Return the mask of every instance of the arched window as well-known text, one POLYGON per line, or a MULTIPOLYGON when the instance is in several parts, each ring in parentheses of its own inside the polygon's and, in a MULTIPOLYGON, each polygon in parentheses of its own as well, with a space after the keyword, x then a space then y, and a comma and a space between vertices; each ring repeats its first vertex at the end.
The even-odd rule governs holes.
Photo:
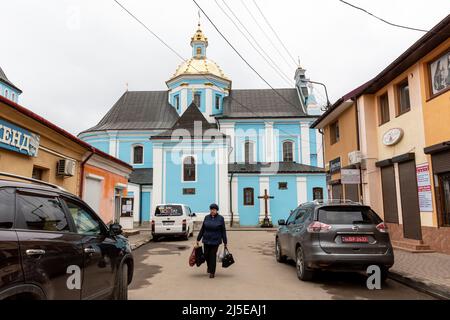
POLYGON ((133 164, 143 164, 143 151, 144 149, 142 145, 136 145, 134 146, 133 147, 133 164))
POLYGON ((293 142, 291 141, 284 141, 282 147, 283 145, 283 161, 286 162, 292 162, 293 160, 293 142))
POLYGON ((195 159, 193 156, 189 156, 183 159, 183 181, 195 181, 196 179, 196 170, 195 159))
POLYGON ((250 141, 246 141, 244 145, 244 159, 245 163, 254 163, 254 142, 250 141))
POLYGON ((251 206, 255 205, 254 204, 254 189, 252 188, 244 188, 244 205, 251 206))
POLYGON ((202 50, 201 47, 197 47, 196 52, 197 55, 201 55, 202 54, 202 50))
POLYGON ((313 188, 313 200, 319 200, 323 199, 323 188, 318 187, 314 187, 316 188, 313 188))

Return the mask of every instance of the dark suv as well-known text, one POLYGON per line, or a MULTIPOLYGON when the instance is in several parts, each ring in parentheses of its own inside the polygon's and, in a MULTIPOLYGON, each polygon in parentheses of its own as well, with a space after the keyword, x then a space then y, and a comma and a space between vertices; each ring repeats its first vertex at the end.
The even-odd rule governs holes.
POLYGON ((387 278, 389 268, 394 264, 394 258, 393 251, 386 225, 376 213, 368 206, 349 201, 315 201, 302 204, 291 213, 287 221, 281 220, 277 222, 280 226, 276 236, 276 260, 282 262, 288 258, 293 259, 296 264, 298 279, 303 280, 309 280, 313 277, 314 271, 322 269, 349 271, 365 271, 369 265, 376 265, 380 267, 382 282, 387 278))
POLYGON ((121 225, 113 224, 108 228, 89 206, 77 197, 56 186, 17 176, 12 180, 0 180, 0 300, 5 299, 127 299, 127 291, 133 275, 133 259, 128 241, 122 234, 121 225), (19 178, 33 183, 17 182, 19 178))

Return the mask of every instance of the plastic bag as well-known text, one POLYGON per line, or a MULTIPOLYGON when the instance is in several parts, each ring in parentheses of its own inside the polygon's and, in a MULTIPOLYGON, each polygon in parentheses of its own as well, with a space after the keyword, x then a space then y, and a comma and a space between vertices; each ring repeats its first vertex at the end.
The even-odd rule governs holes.
POLYGON ((223 251, 219 249, 217 255, 217 262, 220 262, 220 264, 223 260, 224 255, 224 251, 223 251))

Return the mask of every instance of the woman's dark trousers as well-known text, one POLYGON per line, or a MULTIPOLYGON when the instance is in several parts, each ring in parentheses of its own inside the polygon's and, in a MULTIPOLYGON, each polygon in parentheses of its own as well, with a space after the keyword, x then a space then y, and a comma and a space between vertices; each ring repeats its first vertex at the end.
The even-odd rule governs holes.
POLYGON ((208 273, 216 274, 215 273, 216 269, 216 265, 217 253, 219 245, 210 245, 204 244, 204 255, 206 260, 208 273))

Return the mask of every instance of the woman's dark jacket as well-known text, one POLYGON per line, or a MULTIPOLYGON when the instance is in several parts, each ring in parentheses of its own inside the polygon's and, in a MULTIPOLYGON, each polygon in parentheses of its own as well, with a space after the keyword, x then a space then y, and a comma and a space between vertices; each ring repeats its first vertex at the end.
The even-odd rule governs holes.
POLYGON ((226 246, 227 242, 226 230, 224 218, 218 214, 214 217, 210 214, 205 217, 201 229, 197 237, 197 241, 200 241, 203 237, 203 243, 209 245, 219 245, 223 242, 226 246))

